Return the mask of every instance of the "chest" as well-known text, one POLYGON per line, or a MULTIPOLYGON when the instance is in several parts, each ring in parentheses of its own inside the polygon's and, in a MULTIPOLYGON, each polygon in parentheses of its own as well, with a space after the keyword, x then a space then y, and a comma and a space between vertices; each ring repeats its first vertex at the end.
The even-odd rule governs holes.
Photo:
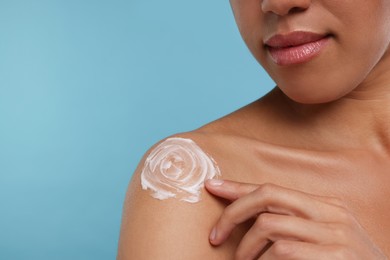
POLYGON ((298 153, 283 152, 277 153, 269 152, 241 154, 237 155, 238 160, 231 162, 226 172, 230 179, 243 182, 254 183, 272 183, 286 187, 318 195, 338 197, 345 202, 378 246, 390 256, 390 163, 388 159, 374 154, 359 152, 338 154, 298 153))

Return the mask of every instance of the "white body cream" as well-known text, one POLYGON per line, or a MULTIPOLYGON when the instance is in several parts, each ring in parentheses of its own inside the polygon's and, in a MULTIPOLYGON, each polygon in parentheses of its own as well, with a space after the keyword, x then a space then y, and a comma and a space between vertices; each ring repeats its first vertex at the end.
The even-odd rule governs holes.
POLYGON ((146 159, 144 167, 141 173, 141 185, 144 190, 150 189, 153 197, 162 200, 170 198, 177 198, 183 201, 194 203, 200 201, 200 191, 204 186, 205 180, 220 176, 220 171, 213 159, 209 156, 194 142, 190 139, 178 138, 168 138, 153 149, 146 159))

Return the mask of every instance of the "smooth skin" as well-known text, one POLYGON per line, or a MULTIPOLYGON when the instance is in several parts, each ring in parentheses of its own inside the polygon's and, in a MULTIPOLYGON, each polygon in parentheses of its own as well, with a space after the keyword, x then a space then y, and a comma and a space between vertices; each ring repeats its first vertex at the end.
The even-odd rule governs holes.
POLYGON ((118 253, 118 259, 387 259, 390 255, 390 188, 390 58, 389 53, 390 31, 390 0, 230 0, 240 33, 252 54, 277 83, 277 87, 265 96, 233 113, 191 132, 174 135, 193 140, 219 164, 224 181, 220 186, 207 182, 200 203, 191 204, 173 199, 161 201, 152 198, 149 192, 141 189, 140 176, 145 158, 141 160, 129 186, 124 206, 118 253), (319 56, 308 62, 291 66, 279 66, 273 62, 263 44, 264 40, 276 33, 286 33, 297 30, 311 31, 331 35, 330 43, 319 56))

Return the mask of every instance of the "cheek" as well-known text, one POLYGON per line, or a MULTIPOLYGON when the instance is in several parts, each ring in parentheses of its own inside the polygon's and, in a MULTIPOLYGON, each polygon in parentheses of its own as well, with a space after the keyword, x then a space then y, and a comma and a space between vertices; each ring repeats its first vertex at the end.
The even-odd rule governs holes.
POLYGON ((262 32, 262 26, 264 23, 260 4, 258 0, 248 0, 244 1, 240 0, 230 0, 231 4, 234 15, 235 20, 240 33, 244 41, 249 48, 255 44, 257 48, 262 45, 258 45, 261 41, 263 33, 262 32), (254 40, 258 42, 254 43, 254 40))
POLYGON ((367 9, 355 14, 349 21, 354 26, 344 27, 343 32, 344 32, 340 37, 338 54, 339 58, 344 60, 345 66, 349 66, 348 70, 352 70, 351 74, 355 71, 355 77, 364 81, 365 77, 374 69, 389 47, 390 37, 390 1, 373 1, 373 4, 366 4, 367 9))

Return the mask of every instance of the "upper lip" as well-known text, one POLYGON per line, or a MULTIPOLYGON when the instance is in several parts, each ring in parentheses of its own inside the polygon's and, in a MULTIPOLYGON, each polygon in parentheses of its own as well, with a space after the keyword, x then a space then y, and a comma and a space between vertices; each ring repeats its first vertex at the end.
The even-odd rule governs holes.
POLYGON ((301 45, 308 43, 317 41, 327 36, 326 34, 322 34, 311 32, 300 31, 296 31, 286 34, 277 34, 271 37, 264 42, 265 45, 274 48, 283 48, 301 45))

